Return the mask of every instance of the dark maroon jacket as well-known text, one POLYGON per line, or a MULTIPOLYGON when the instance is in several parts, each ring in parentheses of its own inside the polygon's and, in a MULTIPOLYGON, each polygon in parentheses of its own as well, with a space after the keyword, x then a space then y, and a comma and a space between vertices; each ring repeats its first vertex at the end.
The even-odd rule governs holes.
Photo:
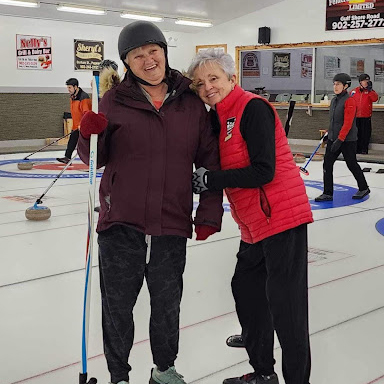
MULTIPOLYGON (((193 164, 198 168, 202 166, 212 170, 220 169, 217 138, 213 134, 205 106, 201 101, 189 88, 190 80, 182 76, 179 72, 172 70, 169 79, 169 96, 158 112, 149 102, 137 82, 128 77, 119 85, 106 93, 100 102, 99 111, 105 114, 109 122, 107 130, 98 137, 98 167, 106 166, 100 185, 100 199, 101 207, 97 232, 103 231, 116 223, 124 223, 150 235, 179 235, 185 237, 192 237, 192 216, 193 205, 192 182, 193 164)), ((222 204, 222 192, 207 192, 200 194, 200 201, 194 223, 212 226, 220 230, 223 211, 222 204)), ((89 160, 89 142, 80 135, 78 145, 78 152, 81 159, 88 164, 89 160)))

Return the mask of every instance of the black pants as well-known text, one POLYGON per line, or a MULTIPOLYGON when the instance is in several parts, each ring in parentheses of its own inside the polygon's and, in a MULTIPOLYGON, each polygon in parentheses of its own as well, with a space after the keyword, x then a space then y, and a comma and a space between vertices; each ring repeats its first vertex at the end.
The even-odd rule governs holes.
POLYGON ((111 378, 111 382, 116 383, 123 380, 128 381, 128 374, 131 369, 128 360, 134 337, 134 325, 132 312, 145 276, 150 294, 151 311, 150 324, 150 340, 154 363, 163 371, 173 365, 178 353, 179 331, 179 315, 183 284, 182 275, 184 271, 186 258, 186 238, 178 236, 152 236, 150 262, 146 265, 146 258, 147 246, 144 234, 124 225, 115 225, 100 233, 98 238, 99 248, 100 278, 102 301, 102 322, 104 346, 104 350, 111 378))
POLYGON ((365 118, 356 118, 356 123, 358 130, 357 152, 358 153, 368 153, 368 148, 370 141, 372 130, 371 123, 371 119, 372 118, 369 117, 365 118))
POLYGON ((76 147, 78 141, 79 135, 79 129, 75 130, 73 130, 70 135, 66 150, 65 155, 67 158, 71 158, 73 152, 76 147))
POLYGON ((365 177, 357 161, 356 156, 356 151, 357 141, 345 141, 337 152, 333 153, 331 149, 333 142, 329 140, 327 142, 326 152, 324 157, 323 170, 324 189, 324 193, 328 195, 333 195, 333 167, 335 162, 340 154, 342 153, 345 161, 348 168, 351 172, 356 180, 360 191, 367 189, 368 187, 365 177))
POLYGON ((235 273, 232 280, 232 289, 236 304, 236 308, 241 326, 247 352, 252 366, 257 374, 269 375, 273 373, 275 361, 273 357, 274 331, 275 329, 282 349, 283 374, 286 384, 308 384, 311 366, 308 323, 307 242, 307 225, 302 225, 270 237, 254 244, 249 244, 241 241, 235 273))

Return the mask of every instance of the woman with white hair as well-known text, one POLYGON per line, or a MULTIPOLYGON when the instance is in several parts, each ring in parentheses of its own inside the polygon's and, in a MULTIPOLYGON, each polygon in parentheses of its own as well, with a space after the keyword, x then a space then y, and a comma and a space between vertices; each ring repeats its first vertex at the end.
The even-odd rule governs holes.
POLYGON ((232 288, 246 349, 254 372, 243 376, 224 380, 224 384, 278 384, 278 378, 274 370, 273 344, 275 329, 282 349, 283 373, 286 384, 309 384, 310 368, 310 353, 308 323, 307 248, 307 224, 313 221, 311 210, 303 182, 290 150, 283 126, 274 107, 265 99, 244 90, 236 84, 235 65, 231 56, 216 50, 208 50, 196 55, 189 69, 189 74, 193 80, 193 84, 200 98, 211 107, 211 116, 214 129, 219 137, 221 170, 208 170, 200 167, 193 175, 194 192, 226 190, 233 218, 238 223, 241 233, 241 240, 236 269, 232 281, 232 288))

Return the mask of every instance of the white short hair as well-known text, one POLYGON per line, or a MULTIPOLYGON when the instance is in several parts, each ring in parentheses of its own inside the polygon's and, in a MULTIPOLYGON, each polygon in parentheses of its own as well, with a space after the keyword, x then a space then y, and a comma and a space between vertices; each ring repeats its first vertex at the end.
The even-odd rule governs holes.
POLYGON ((212 48, 200 52, 194 57, 190 66, 189 65, 188 74, 191 79, 193 79, 195 70, 209 63, 213 62, 219 65, 222 69, 229 79, 236 73, 235 64, 232 56, 218 49, 212 48))

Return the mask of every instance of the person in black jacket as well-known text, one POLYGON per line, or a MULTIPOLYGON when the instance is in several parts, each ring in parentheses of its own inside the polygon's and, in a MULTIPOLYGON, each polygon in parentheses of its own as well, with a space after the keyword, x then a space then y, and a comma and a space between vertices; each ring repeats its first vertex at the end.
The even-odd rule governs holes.
POLYGON ((353 97, 348 94, 347 90, 351 83, 351 77, 345 73, 339 73, 333 77, 333 86, 336 96, 332 99, 330 107, 330 124, 328 132, 328 136, 326 152, 324 157, 323 170, 324 190, 322 194, 314 199, 317 202, 333 201, 333 166, 339 155, 342 153, 348 168, 352 173, 358 184, 358 191, 353 195, 352 199, 361 199, 370 193, 365 177, 356 159, 357 141, 356 110, 356 103, 353 97))

